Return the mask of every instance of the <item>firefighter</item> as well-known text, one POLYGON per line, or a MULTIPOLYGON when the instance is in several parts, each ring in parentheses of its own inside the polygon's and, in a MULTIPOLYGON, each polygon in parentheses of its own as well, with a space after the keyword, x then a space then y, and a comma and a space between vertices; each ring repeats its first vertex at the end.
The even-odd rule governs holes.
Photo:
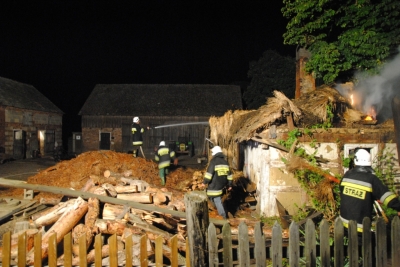
POLYGON ((232 175, 228 163, 225 159, 225 157, 220 146, 214 146, 211 151, 212 151, 212 158, 207 169, 207 172, 205 173, 203 183, 201 187, 205 188, 205 185, 208 185, 207 191, 207 195, 210 200, 215 206, 220 216, 227 220, 227 215, 222 202, 222 198, 225 187, 229 192, 232 188, 232 175))
MULTIPOLYGON (((133 157, 137 157, 138 153, 139 148, 140 149, 143 157, 145 158, 142 147, 143 143, 143 138, 142 134, 144 133, 144 127, 143 129, 140 125, 140 121, 139 117, 134 117, 133 120, 132 129, 131 127, 132 135, 133 153, 133 157)), ((150 129, 150 127, 147 127, 147 129, 150 129)))
POLYGON ((352 220, 357 222, 357 231, 362 233, 362 221, 364 217, 369 217, 372 221, 372 214, 374 202, 375 200, 395 210, 400 211, 400 202, 397 196, 392 192, 388 188, 375 174, 371 166, 371 155, 366 149, 358 149, 355 154, 354 163, 355 167, 345 173, 340 184, 340 216, 344 226, 347 230, 349 221, 352 220))
POLYGON ((175 156, 175 151, 170 149, 170 148, 165 145, 165 141, 161 141, 159 145, 159 147, 155 155, 155 159, 158 163, 159 173, 159 175, 161 179, 161 183, 164 187, 165 183, 165 179, 167 174, 168 174, 171 161, 172 160, 174 161, 174 165, 178 165, 178 160, 175 156))

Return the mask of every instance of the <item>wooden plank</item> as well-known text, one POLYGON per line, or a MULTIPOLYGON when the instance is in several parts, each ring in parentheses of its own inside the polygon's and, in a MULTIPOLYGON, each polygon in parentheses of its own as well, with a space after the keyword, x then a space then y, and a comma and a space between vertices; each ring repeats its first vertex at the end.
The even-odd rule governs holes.
POLYGON ((117 242, 117 238, 116 234, 114 234, 110 236, 108 240, 109 248, 109 255, 110 263, 109 261, 110 267, 118 267, 118 253, 117 242))
POLYGON ((162 236, 158 236, 155 240, 155 266, 158 267, 162 267, 163 265, 163 238, 162 236))
POLYGON ((214 224, 210 223, 210 224, 208 228, 208 251, 209 259, 208 257, 209 265, 211 267, 217 267, 218 265, 218 242, 216 234, 216 229, 214 224))
POLYGON ((174 235, 170 240, 171 258, 171 267, 178 267, 178 239, 177 235, 174 235))
POLYGON ((64 267, 72 267, 72 236, 71 232, 70 232, 66 234, 63 239, 64 251, 64 267))
POLYGON ((49 267, 56 267, 57 265, 57 233, 53 233, 49 238, 48 245, 48 263, 49 267))
POLYGON ((350 267, 357 267, 358 265, 359 256, 358 249, 358 240, 357 223, 354 221, 350 221, 348 224, 348 234, 349 242, 348 249, 349 261, 350 267))
POLYGON ((249 267, 250 265, 250 258, 249 243, 248 228, 246 224, 242 221, 239 225, 239 231, 238 250, 237 249, 239 264, 242 267, 249 267))
POLYGON ((140 266, 143 267, 148 267, 147 247, 147 235, 143 235, 140 239, 140 266))
POLYGON ((132 239, 132 234, 130 234, 125 240, 125 245, 126 261, 125 266, 128 267, 132 267, 132 256, 133 258, 132 252, 132 248, 133 244, 132 239))
POLYGON ((262 228, 261 222, 257 222, 254 227, 255 233, 254 232, 255 240, 254 256, 255 258, 257 267, 264 267, 265 265, 266 259, 266 255, 265 238, 263 233, 262 228))
POLYGON ((208 203, 208 199, 205 191, 193 191, 192 192, 186 193, 184 197, 184 201, 186 209, 186 221, 187 229, 189 240, 189 246, 191 258, 191 266, 196 266, 200 267, 207 266, 207 242, 206 238, 207 228, 209 224, 208 203))
POLYGON ((312 267, 316 266, 316 243, 315 226, 312 220, 308 219, 305 225, 305 249, 306 267, 312 267))
POLYGON ((186 239, 186 256, 185 254, 186 258, 186 266, 189 267, 190 267, 190 255, 189 250, 190 252, 189 247, 189 242, 187 236, 186 239))
MULTIPOLYGON (((16 266, 21 267, 25 267, 26 265, 26 232, 24 232, 18 236, 18 265, 16 266)), ((51 267, 53 267, 52 265, 51 267)))
POLYGON ((386 267, 387 265, 387 246, 386 225, 382 217, 377 218, 376 227, 376 267, 386 267))
POLYGON ((342 220, 338 217, 335 219, 334 228, 334 267, 343 267, 344 259, 344 231, 343 224, 342 220))
POLYGON ((299 267, 300 251, 299 228, 298 224, 293 221, 292 222, 289 227, 289 266, 295 267, 299 267))
MULTIPOLYGON (((42 234, 43 233, 39 232, 35 235, 34 240, 34 267, 42 267, 41 253, 42 253, 41 249, 42 245, 42 234)), ((64 267, 68 267, 70 266, 66 266, 64 267)), ((4 245, 4 242, 3 243, 4 245)))
POLYGON ((229 223, 225 223, 222 228, 223 244, 223 266, 232 267, 233 265, 232 245, 231 228, 229 223))
POLYGON ((371 229, 371 222, 370 218, 366 217, 363 220, 363 225, 362 244, 362 258, 363 266, 367 267, 371 267, 373 266, 372 259, 372 248, 371 229))
POLYGON ((3 246, 2 265, 4 267, 10 267, 11 263, 11 231, 10 233, 9 231, 4 234, 3 233, 3 238, 2 242, 3 246))
POLYGON ((392 266, 400 266, 400 220, 398 216, 395 216, 393 220, 392 219, 391 230, 391 238, 392 246, 391 250, 392 262, 392 266))
POLYGON ((102 267, 102 238, 101 234, 97 234, 95 237, 94 247, 95 251, 95 267, 102 267))
POLYGON ((320 253, 321 261, 320 266, 323 267, 330 267, 330 253, 329 234, 329 223, 324 219, 323 219, 320 224, 320 253))
POLYGON ((82 267, 87 267, 87 248, 86 239, 86 235, 81 235, 79 238, 79 266, 82 267))
POLYGON ((272 229, 272 239, 271 250, 272 266, 277 267, 282 267, 282 229, 280 225, 279 225, 277 221, 276 220, 272 229))

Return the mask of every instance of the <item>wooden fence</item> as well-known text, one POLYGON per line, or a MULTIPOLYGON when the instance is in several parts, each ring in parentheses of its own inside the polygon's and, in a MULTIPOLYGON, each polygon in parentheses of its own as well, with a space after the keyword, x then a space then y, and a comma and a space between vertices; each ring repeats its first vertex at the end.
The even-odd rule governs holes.
MULTIPOLYGON (((301 230, 297 224, 292 222, 289 229, 289 236, 287 240, 282 238, 282 227, 277 223, 273 226, 271 239, 265 238, 260 223, 255 224, 254 236, 248 236, 248 226, 242 222, 239 226, 238 235, 232 235, 230 226, 227 222, 222 228, 221 234, 217 234, 215 225, 211 223, 208 228, 207 235, 208 248, 196 247, 195 251, 206 250, 207 260, 207 266, 271 266, 276 267, 289 266, 293 267, 302 266, 310 267, 314 266, 355 267, 362 266, 366 267, 373 266, 372 262, 375 261, 375 267, 400 266, 400 221, 397 216, 392 222, 389 228, 381 218, 377 220, 374 231, 371 231, 371 224, 369 219, 365 218, 363 223, 364 231, 361 238, 358 237, 356 222, 350 222, 347 235, 339 218, 335 221, 333 235, 330 230, 330 226, 324 219, 317 230, 313 221, 308 220, 301 230), (390 232, 390 237, 388 238, 387 228, 390 232)), ((42 245, 42 237, 40 233, 35 235, 33 241, 34 250, 26 249, 30 246, 25 234, 19 235, 17 247, 12 246, 10 232, 3 235, 2 261, 1 266, 6 267, 14 265, 20 267, 31 265, 38 267, 43 265, 54 266, 78 266, 85 267, 92 264, 97 267, 104 266, 166 266, 164 256, 169 257, 168 266, 200 266, 191 262, 188 254, 185 259, 178 253, 177 236, 172 237, 168 243, 170 255, 165 255, 164 239, 160 236, 155 239, 153 260, 149 262, 147 248, 147 236, 142 236, 137 244, 133 244, 132 238, 126 238, 124 251, 118 248, 116 234, 108 238, 108 246, 105 250, 101 235, 95 236, 94 250, 87 252, 86 237, 82 236, 79 240, 79 257, 74 259, 72 252, 72 240, 70 232, 63 239, 63 255, 62 260, 58 259, 57 241, 56 234, 50 237, 46 255, 43 254, 42 245), (108 263, 104 265, 103 258, 106 253, 109 257, 108 263), (134 260, 138 261, 140 265, 134 264, 134 260), (125 260, 121 259, 121 252, 123 255, 125 260), (11 256, 16 253, 16 257, 11 256)), ((185 251, 189 251, 188 246, 185 251)))

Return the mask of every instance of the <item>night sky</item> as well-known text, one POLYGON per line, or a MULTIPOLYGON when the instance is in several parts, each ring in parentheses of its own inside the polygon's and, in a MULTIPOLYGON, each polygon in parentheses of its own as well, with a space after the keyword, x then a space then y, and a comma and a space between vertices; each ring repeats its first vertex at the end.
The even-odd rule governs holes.
POLYGON ((239 1, 125 1, 15 1, 1 1, 0 8, 0 76, 32 85, 46 96, 65 113, 64 127, 70 132, 80 130, 77 114, 96 84, 144 84, 148 83, 185 84, 228 84, 241 81, 249 81, 247 74, 250 61, 258 60, 265 50, 272 49, 284 55, 294 56, 295 48, 283 45, 283 34, 285 30, 286 22, 281 13, 282 1, 253 1, 249 0, 239 1))

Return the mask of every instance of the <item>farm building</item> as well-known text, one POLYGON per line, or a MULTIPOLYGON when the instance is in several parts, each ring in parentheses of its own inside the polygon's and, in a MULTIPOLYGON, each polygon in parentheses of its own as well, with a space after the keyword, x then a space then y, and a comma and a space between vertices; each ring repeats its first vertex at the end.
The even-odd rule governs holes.
POLYGON ((154 149, 162 140, 182 153, 202 154, 205 150, 206 142, 205 138, 209 133, 208 121, 211 116, 222 116, 225 112, 242 108, 241 92, 239 86, 231 85, 207 85, 129 84, 97 84, 78 114, 82 116, 82 148, 83 152, 91 150, 113 150, 119 152, 128 152, 132 150, 131 129, 133 117, 138 116, 142 127, 152 127, 143 133, 143 149, 146 155, 154 154, 154 149), (179 149, 176 143, 190 145, 185 148, 179 149))
POLYGON ((54 149, 55 142, 62 143, 62 118, 63 112, 35 88, 31 85, 26 84, 0 77, 0 153, 4 153, 10 157, 17 159, 29 158, 36 155, 40 152, 41 155, 51 154, 54 149))
POLYGON ((246 177, 257 185, 255 196, 257 200, 257 211, 264 216, 276 216, 280 214, 277 207, 280 203, 290 214, 294 214, 299 207, 310 204, 310 195, 301 185, 293 173, 296 169, 305 168, 313 168, 304 162, 298 162, 293 155, 294 148, 304 148, 308 155, 313 155, 317 160, 317 168, 321 170, 330 170, 330 176, 343 175, 347 169, 343 164, 342 159, 351 157, 357 148, 366 148, 376 160, 379 155, 389 155, 394 165, 395 180, 399 179, 398 155, 395 140, 394 122, 391 120, 378 124, 376 120, 365 120, 366 115, 352 108, 348 100, 331 87, 322 86, 314 90, 303 94, 295 100, 290 100, 280 92, 275 91, 275 97, 269 98, 266 104, 257 110, 228 112, 221 117, 210 118, 211 140, 221 146, 231 165, 235 169, 242 170, 246 177), (330 127, 312 129, 313 125, 322 124, 328 121, 327 105, 331 107, 334 114, 333 123, 330 127), (304 133, 298 136, 297 143, 291 147, 285 147, 280 141, 288 140, 297 130, 304 133))

